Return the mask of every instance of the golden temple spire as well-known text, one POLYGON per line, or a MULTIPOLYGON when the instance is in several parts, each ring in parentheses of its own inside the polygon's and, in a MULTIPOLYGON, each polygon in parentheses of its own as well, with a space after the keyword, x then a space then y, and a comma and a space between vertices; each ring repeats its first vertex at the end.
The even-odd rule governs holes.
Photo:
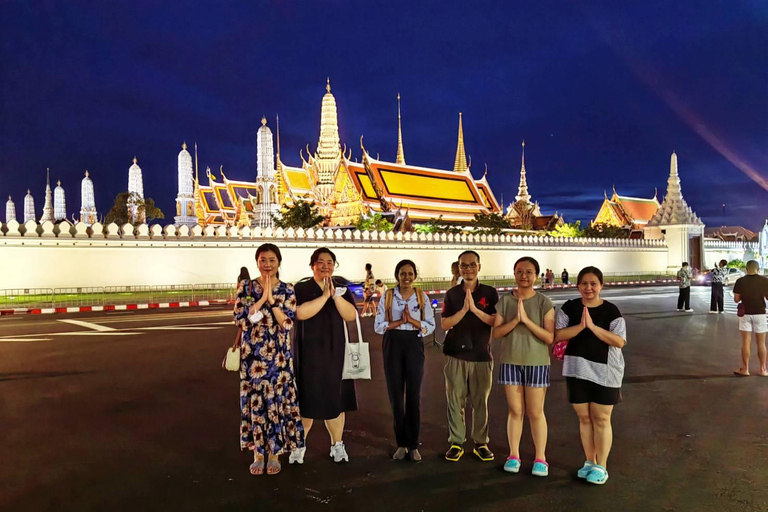
POLYGON ((331 78, 327 77, 327 84, 326 89, 329 94, 331 92, 330 79, 331 78))
POLYGON ((198 171, 198 156, 197 145, 195 141, 195 181, 197 182, 199 178, 198 171))
POLYGON ((276 152, 276 176, 278 197, 278 201, 282 204, 285 202, 286 192, 286 187, 282 172, 283 168, 280 156, 280 140, 279 119, 279 115, 276 115, 276 145, 277 143, 276 152))
POLYGON ((522 201, 528 203, 530 202, 531 197, 528 191, 524 158, 524 152, 525 144, 523 139, 522 146, 522 156, 519 187, 518 190, 518 195, 515 197, 516 201, 522 201))
POLYGON ((404 152, 402 138, 401 118, 400 97, 399 92, 397 96, 398 104, 398 143, 397 152, 396 163, 402 165, 406 165, 404 156, 404 152))
POLYGON ((459 125, 458 140, 457 149, 454 167, 454 172, 466 172, 468 168, 464 145, 463 129, 462 122, 462 114, 460 111, 459 116, 459 125))

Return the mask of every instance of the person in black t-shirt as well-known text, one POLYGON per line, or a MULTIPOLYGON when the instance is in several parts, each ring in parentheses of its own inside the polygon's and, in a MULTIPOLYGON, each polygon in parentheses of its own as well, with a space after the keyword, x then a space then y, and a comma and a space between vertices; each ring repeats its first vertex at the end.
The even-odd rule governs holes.
POLYGON ((580 271, 576 283, 582 298, 567 301, 556 314, 555 342, 567 342, 563 366, 563 374, 566 378, 569 400, 579 418, 580 435, 586 458, 584 465, 576 474, 592 484, 604 484, 608 478, 606 467, 608 457, 612 444, 611 416, 614 405, 621 401, 620 389, 624 371, 624 358, 621 350, 626 344, 626 324, 616 305, 599 298, 603 285, 603 274, 598 268, 589 266, 580 271))
POLYGON ((475 251, 465 251, 459 257, 459 268, 464 282, 448 290, 444 299, 441 326, 447 332, 443 348, 447 359, 444 371, 446 387, 450 447, 444 457, 450 461, 458 461, 464 453, 463 444, 466 439, 466 428, 464 420, 464 407, 468 395, 472 404, 473 412, 471 436, 475 444, 473 453, 483 461, 491 461, 495 457, 488 447, 488 411, 487 404, 492 382, 493 362, 489 346, 492 327, 495 317, 498 294, 495 288, 479 283, 480 257, 475 251))
POLYGON ((765 342, 768 329, 768 321, 766 315, 765 299, 768 299, 768 278, 758 275, 759 265, 756 260, 752 260, 747 263, 747 275, 738 279, 733 288, 734 299, 743 311, 743 315, 739 319, 739 327, 742 343, 741 351, 742 355, 742 367, 734 371, 735 375, 746 376, 750 375, 749 368, 751 333, 754 332, 758 353, 758 357, 760 364, 759 375, 768 377, 768 365, 765 342))

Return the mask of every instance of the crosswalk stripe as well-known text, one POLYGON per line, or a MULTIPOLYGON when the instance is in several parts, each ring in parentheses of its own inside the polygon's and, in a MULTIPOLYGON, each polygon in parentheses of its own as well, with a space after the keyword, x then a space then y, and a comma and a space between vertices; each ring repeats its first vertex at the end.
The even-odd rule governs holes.
POLYGON ((91 329, 95 331, 104 332, 113 331, 116 329, 109 327, 89 322, 71 319, 65 319, 63 320, 59 320, 60 322, 78 326, 85 327, 91 329))

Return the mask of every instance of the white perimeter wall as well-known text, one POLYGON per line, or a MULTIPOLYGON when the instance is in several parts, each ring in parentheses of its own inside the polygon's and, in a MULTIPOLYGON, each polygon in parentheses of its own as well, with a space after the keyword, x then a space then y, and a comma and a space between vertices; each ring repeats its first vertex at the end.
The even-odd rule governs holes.
POLYGON ((269 237, 236 237, 235 233, 218 231, 219 235, 190 240, 165 235, 141 241, 135 237, 107 239, 103 236, 79 238, 63 234, 56 236, 0 236, 0 289, 19 288, 42 288, 223 283, 234 282, 242 265, 256 275, 255 250, 260 244, 269 241, 281 247, 283 258, 280 277, 291 282, 312 274, 308 266, 311 253, 318 247, 327 246, 336 253, 339 264, 336 274, 355 280, 364 278, 364 263, 371 263, 377 278, 392 278, 395 265, 402 258, 412 259, 417 265, 421 277, 444 277, 450 275, 450 265, 464 249, 473 249, 481 254, 482 275, 511 275, 513 262, 522 255, 534 256, 543 268, 552 268, 558 276, 564 267, 574 276, 584 266, 595 265, 605 272, 665 272, 668 264, 667 248, 661 241, 627 240, 620 241, 575 239, 563 240, 520 237, 467 237, 454 241, 422 236, 415 240, 363 240, 361 234, 337 233, 320 235, 330 239, 319 239, 310 233, 276 233, 269 237))

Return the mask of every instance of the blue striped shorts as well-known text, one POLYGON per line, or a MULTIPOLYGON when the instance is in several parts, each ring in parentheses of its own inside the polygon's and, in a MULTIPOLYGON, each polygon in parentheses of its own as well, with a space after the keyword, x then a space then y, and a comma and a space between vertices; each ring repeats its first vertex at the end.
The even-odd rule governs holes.
POLYGON ((550 386, 550 365, 532 366, 526 366, 502 363, 500 367, 498 383, 502 385, 508 385, 530 387, 539 387, 541 388, 550 386))

